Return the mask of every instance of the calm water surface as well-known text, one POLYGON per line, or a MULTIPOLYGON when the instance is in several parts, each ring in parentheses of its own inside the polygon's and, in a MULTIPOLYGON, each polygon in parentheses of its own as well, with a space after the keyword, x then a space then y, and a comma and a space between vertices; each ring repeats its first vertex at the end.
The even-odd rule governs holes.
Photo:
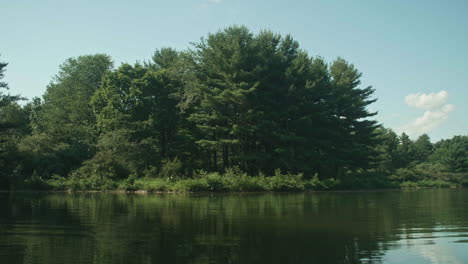
POLYGON ((56 193, 0 193, 0 263, 228 263, 461 263, 468 263, 468 189, 445 189, 438 190, 324 193, 205 195, 140 195, 81 193, 76 194, 56 193))

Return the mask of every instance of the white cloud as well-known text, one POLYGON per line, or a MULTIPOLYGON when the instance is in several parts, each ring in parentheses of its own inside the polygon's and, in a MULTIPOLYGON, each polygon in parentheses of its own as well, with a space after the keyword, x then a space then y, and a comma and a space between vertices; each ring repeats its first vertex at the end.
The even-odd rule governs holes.
POLYGON ((437 109, 443 106, 446 102, 448 97, 448 93, 444 90, 441 91, 437 93, 432 93, 426 94, 424 93, 410 94, 405 97, 405 100, 406 104, 412 107, 419 108, 419 109, 428 110, 437 109))
POLYGON ((427 133, 438 127, 447 119, 449 114, 454 108, 454 106, 450 104, 447 104, 440 109, 435 111, 428 110, 424 112, 422 116, 417 118, 410 123, 404 126, 402 130, 411 136, 417 136, 422 134, 427 133))
POLYGON ((422 134, 427 133, 440 126, 444 121, 448 119, 449 113, 454 110, 454 105, 450 104, 446 104, 448 97, 448 93, 443 90, 437 93, 423 94, 425 93, 411 94, 405 97, 405 101, 409 106, 421 109, 426 110, 423 115, 417 118, 411 122, 403 126, 400 130, 406 133, 411 136, 418 136, 422 134))

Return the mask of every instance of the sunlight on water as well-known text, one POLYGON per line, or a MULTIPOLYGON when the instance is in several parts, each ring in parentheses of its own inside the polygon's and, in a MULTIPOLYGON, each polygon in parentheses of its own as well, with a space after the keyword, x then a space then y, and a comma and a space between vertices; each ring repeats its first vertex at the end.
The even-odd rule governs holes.
POLYGON ((468 228, 459 228, 451 227, 437 226, 431 229, 410 228, 402 230, 402 234, 398 240, 394 248, 389 250, 385 255, 383 259, 385 263, 451 263, 458 264, 468 263, 468 255, 466 254, 467 244, 468 232, 468 228))

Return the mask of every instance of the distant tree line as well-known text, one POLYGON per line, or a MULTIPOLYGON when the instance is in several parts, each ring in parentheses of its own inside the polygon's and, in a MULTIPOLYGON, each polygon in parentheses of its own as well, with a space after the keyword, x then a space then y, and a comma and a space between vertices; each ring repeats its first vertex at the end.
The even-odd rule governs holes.
MULTIPOLYGON (((121 180, 129 178, 158 177, 192 178, 200 172, 223 172, 232 167, 251 175, 273 175, 276 170, 295 174, 302 173, 305 179, 316 177, 320 180, 334 178, 350 185, 357 182, 383 186, 391 182, 415 181, 430 178, 463 180, 468 172, 468 136, 458 136, 432 144, 426 134, 413 141, 403 133, 400 137, 371 118, 376 114, 367 109, 374 101, 372 87, 362 87, 360 82, 361 74, 353 65, 340 58, 328 64, 322 58, 308 55, 290 35, 284 36, 267 31, 254 34, 244 27, 234 26, 209 35, 184 52, 165 47, 156 51, 150 61, 132 65, 124 63, 115 69, 111 57, 103 54, 80 56, 65 61, 41 98, 36 98, 22 106, 17 103, 21 97, 0 93, 0 183, 2 189, 19 188, 38 179, 45 180, 55 177, 80 178, 94 177, 100 179, 121 180)), ((4 74, 7 63, 0 63, 0 81, 4 74)), ((0 88, 8 88, 6 83, 0 82, 0 88)))

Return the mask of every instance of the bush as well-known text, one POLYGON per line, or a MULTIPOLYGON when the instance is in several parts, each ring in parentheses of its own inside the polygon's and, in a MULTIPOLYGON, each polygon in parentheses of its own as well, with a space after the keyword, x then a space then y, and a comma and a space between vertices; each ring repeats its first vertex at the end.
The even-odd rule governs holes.
POLYGON ((157 178, 153 179, 145 178, 144 179, 140 179, 136 181, 141 187, 143 189, 148 191, 149 192, 159 192, 168 191, 172 189, 171 182, 166 179, 157 178))
POLYGON ((269 178, 268 177, 269 186, 269 190, 274 191, 295 191, 304 190, 304 187, 303 174, 282 174, 280 170, 279 169, 275 171, 275 175, 269 178))
POLYGON ((233 180, 232 181, 230 185, 231 186, 231 190, 241 192, 250 192, 263 191, 268 190, 268 185, 264 182, 266 181, 264 176, 258 177, 252 177, 245 174, 241 175, 233 180))
POLYGON ((123 180, 120 185, 119 188, 128 191, 135 191, 141 189, 142 189, 142 185, 136 182, 137 176, 134 172, 133 174, 130 174, 127 179, 123 180))
POLYGON ((464 187, 468 187, 468 174, 464 175, 464 177, 461 177, 460 181, 459 179, 459 184, 464 187))
POLYGON ((222 192, 231 190, 229 183, 224 177, 217 173, 211 173, 204 176, 193 179, 189 179, 181 180, 177 181, 174 186, 174 190, 182 192, 222 192))
POLYGON ((47 185, 54 190, 62 191, 70 189, 69 188, 67 179, 58 175, 54 174, 50 179, 46 181, 47 185))
POLYGON ((324 184, 320 181, 317 174, 313 176, 312 179, 309 180, 304 183, 304 188, 307 190, 324 190, 325 188, 324 184))
POLYGON ((449 182, 441 180, 422 180, 420 181, 414 182, 408 181, 401 183, 400 186, 402 188, 447 188, 457 186, 449 182))
POLYGON ((448 188, 452 186, 453 184, 450 183, 442 180, 424 180, 417 182, 417 184, 420 187, 440 188, 448 188))
MULTIPOLYGON (((194 172, 193 178, 187 179, 176 179, 174 173, 177 169, 177 159, 166 163, 164 175, 169 177, 159 178, 149 177, 139 178, 135 173, 122 180, 114 180, 97 174, 87 175, 81 168, 69 174, 68 178, 54 175, 49 179, 44 179, 35 171, 30 178, 24 181, 26 188, 41 190, 97 190, 101 191, 118 189, 127 191, 146 190, 150 192, 176 191, 181 192, 230 192, 280 191, 328 190, 362 188, 389 187, 414 188, 422 187, 429 188, 444 188, 458 186, 468 186, 468 173, 452 173, 439 171, 437 166, 426 164, 417 165, 409 169, 399 169, 396 174, 392 176, 393 181, 389 182, 386 177, 382 177, 377 171, 370 171, 360 172, 354 175, 348 175, 344 182, 333 178, 319 180, 318 175, 314 175, 311 179, 305 180, 302 174, 283 173, 278 169, 273 176, 267 177, 261 172, 256 176, 250 176, 237 167, 227 168, 224 174, 216 173, 208 173, 202 170, 194 172), (404 179, 420 179, 418 180, 402 180, 404 179)), ((146 175, 154 170, 150 168, 145 174, 146 175)))
POLYGON ((113 190, 117 188, 116 182, 112 180, 105 177, 94 175, 86 176, 82 175, 79 171, 74 171, 76 172, 71 173, 67 181, 68 189, 73 191, 78 190, 113 190))
POLYGON ((208 184, 205 179, 187 179, 183 180, 180 180, 175 183, 174 188, 175 191, 184 192, 205 192, 210 191, 208 184))
POLYGON ((230 187, 228 181, 225 180, 224 177, 217 173, 210 173, 212 174, 208 174, 206 178, 206 182, 208 186, 210 192, 224 192, 230 190, 230 187))
POLYGON ((407 182, 412 181, 410 182, 415 182, 419 180, 422 180, 424 177, 419 170, 412 168, 403 168, 396 170, 395 174, 390 176, 389 179, 393 181, 400 182, 407 182))
POLYGON ((24 181, 27 189, 28 188, 39 190, 44 190, 49 189, 49 187, 46 180, 45 180, 35 171, 34 171, 30 178, 24 181))
POLYGON ((400 184, 401 189, 402 188, 417 188, 418 186, 418 184, 416 182, 406 181, 400 184))
POLYGON ((323 187, 324 185, 324 190, 335 190, 339 188, 341 184, 340 180, 334 179, 335 178, 330 178, 322 181, 323 187))
POLYGON ((163 160, 161 169, 159 175, 159 176, 163 178, 174 179, 181 175, 182 163, 181 161, 177 159, 177 157, 172 160, 168 159, 163 160))

